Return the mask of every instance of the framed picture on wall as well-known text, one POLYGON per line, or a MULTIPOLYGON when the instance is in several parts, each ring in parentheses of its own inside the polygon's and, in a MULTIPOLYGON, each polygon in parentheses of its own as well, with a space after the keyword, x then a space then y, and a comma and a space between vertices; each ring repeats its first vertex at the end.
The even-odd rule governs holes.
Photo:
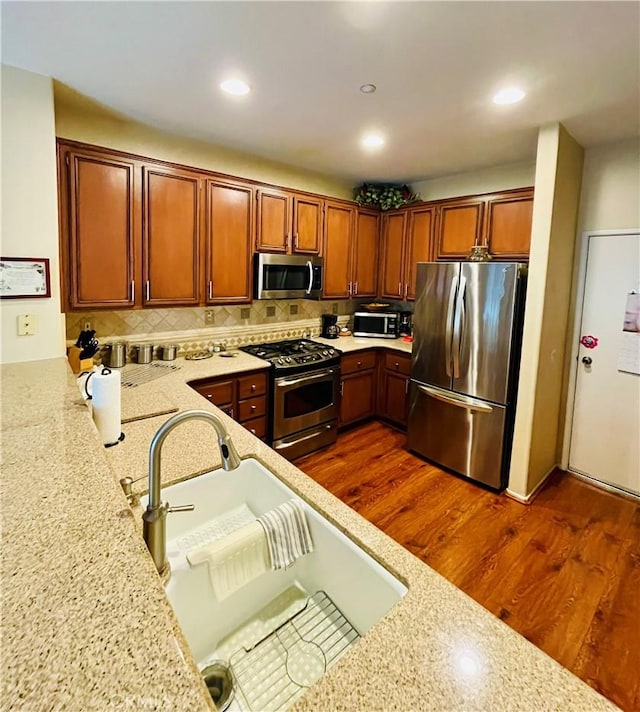
POLYGON ((47 298, 51 296, 50 289, 49 258, 0 257, 0 298, 4 299, 11 298, 47 298))

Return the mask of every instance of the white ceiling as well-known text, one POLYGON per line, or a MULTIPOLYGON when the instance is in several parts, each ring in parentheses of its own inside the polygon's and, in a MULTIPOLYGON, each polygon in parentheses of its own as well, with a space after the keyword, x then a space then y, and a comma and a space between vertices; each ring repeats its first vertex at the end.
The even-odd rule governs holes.
POLYGON ((538 125, 559 120, 585 147, 640 134, 640 2, 596 2, 2 2, 2 62, 53 77, 72 88, 132 118, 172 132, 247 151, 257 155, 351 180, 413 180, 534 158, 538 125), (232 72, 244 74, 254 89, 247 98, 231 98, 218 91, 219 80, 232 72), (490 102, 497 89, 513 83, 527 91, 527 98, 518 105, 497 107, 490 102), (387 146, 374 153, 365 153, 358 145, 361 134, 372 127, 387 134, 387 146), (358 87, 367 81, 378 85, 377 93, 364 96, 358 87))

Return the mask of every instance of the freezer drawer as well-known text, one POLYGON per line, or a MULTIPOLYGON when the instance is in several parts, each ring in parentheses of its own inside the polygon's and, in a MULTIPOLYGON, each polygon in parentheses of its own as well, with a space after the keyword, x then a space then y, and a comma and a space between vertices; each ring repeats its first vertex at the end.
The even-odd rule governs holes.
POLYGON ((407 444, 409 449, 444 467, 485 484, 495 489, 503 489, 506 485, 507 472, 503 472, 503 456, 505 435, 506 411, 505 407, 459 395, 442 389, 411 382, 407 444))

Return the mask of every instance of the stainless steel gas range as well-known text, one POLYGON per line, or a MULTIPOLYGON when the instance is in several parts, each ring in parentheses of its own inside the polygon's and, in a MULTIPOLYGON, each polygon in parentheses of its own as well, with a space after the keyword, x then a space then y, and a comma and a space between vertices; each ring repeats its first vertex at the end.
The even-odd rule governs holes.
POLYGON ((273 448, 289 459, 293 459, 335 442, 337 435, 337 423, 339 407, 340 361, 341 353, 336 349, 305 339, 296 339, 264 344, 241 346, 241 350, 271 362, 272 407, 270 433, 270 441, 273 448))

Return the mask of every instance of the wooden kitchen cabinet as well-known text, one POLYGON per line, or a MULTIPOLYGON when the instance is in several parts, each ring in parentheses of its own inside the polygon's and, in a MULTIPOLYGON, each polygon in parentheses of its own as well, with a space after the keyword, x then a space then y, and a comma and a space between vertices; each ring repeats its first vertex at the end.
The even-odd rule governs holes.
POLYGON ((262 370, 239 376, 229 376, 193 381, 188 384, 204 397, 242 425, 253 434, 263 440, 267 438, 268 426, 268 376, 267 371, 262 370))
POLYGON ((443 260, 463 260, 468 258, 471 248, 475 245, 480 244, 483 222, 484 201, 480 198, 467 198, 462 200, 446 201, 438 207, 439 215, 436 242, 436 258, 443 260))
POLYGON ((340 423, 341 427, 352 424, 376 414, 377 360, 377 354, 375 350, 371 350, 342 355, 341 362, 341 392, 340 423))
POLYGON ((357 212, 354 244, 351 254, 351 261, 350 280, 352 284, 352 297, 375 297, 377 293, 377 276, 380 216, 378 212, 359 208, 357 212))
POLYGON ((143 305, 150 306, 194 305, 200 302, 200 180, 196 173, 150 165, 142 167, 143 183, 143 305))
POLYGON ((206 212, 205 231, 206 241, 206 304, 229 303, 235 304, 251 302, 253 289, 252 276, 252 239, 254 222, 253 209, 253 189, 249 185, 206 180, 206 212))
POLYGON ((418 208, 395 212, 384 216, 383 225, 382 250, 380 268, 381 297, 399 300, 415 299, 416 263, 430 260, 435 210, 434 206, 422 206, 418 208))
POLYGON ((140 208, 135 199, 135 167, 133 162, 96 151, 68 150, 59 153, 59 195, 63 293, 68 308, 107 307, 114 309, 132 307, 135 302, 135 273, 136 245, 139 238, 138 223, 135 218, 140 208))
POLYGON ((323 202, 321 198, 292 192, 267 189, 257 189, 257 198, 256 250, 263 252, 318 255, 321 249, 322 235, 323 202))
POLYGON ((380 392, 378 415, 386 420, 390 421, 404 428, 407 424, 408 408, 408 390, 411 362, 411 357, 407 354, 402 354, 391 350, 387 350, 382 353, 380 392))
POLYGON ((324 244, 323 248, 324 264, 323 297, 329 299, 346 299, 351 297, 352 290, 351 267, 351 256, 354 239, 355 208, 345 203, 326 201, 325 206, 324 233, 324 244))
POLYGON ((489 253, 495 258, 518 260, 528 259, 530 249, 533 201, 533 189, 526 189, 522 191, 512 191, 506 194, 493 196, 487 202, 484 244, 488 245, 489 253))

